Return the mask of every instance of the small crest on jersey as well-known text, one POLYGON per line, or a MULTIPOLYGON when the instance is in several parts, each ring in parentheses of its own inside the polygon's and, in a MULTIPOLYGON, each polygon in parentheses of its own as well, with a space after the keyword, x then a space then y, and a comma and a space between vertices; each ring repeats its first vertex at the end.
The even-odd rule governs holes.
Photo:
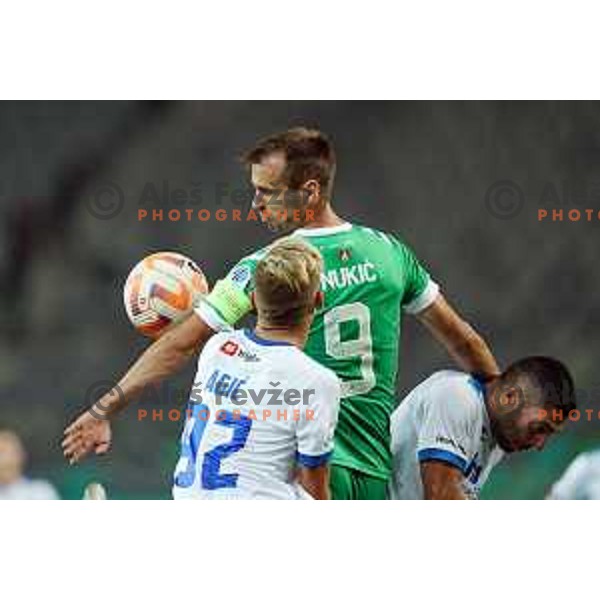
POLYGON ((351 252, 349 248, 345 247, 346 248, 340 248, 338 252, 338 253, 340 260, 344 261, 348 261, 351 257, 351 252))
POLYGON ((244 265, 240 265, 234 269, 230 277, 230 281, 239 287, 243 289, 249 281, 251 277, 251 272, 248 266, 244 265))

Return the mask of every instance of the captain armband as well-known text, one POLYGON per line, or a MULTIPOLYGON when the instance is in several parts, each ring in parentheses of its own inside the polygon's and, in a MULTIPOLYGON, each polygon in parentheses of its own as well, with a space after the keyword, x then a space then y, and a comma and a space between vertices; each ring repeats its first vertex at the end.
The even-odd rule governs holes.
POLYGON ((217 282, 210 293, 203 299, 208 305, 218 312, 225 322, 232 326, 252 310, 252 304, 250 299, 246 293, 228 279, 222 279, 217 282))

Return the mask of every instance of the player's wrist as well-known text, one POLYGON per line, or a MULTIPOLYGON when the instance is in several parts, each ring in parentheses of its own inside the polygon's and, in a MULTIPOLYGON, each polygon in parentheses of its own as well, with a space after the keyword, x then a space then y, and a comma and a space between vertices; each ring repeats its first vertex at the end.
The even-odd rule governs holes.
POLYGON ((103 396, 92 405, 89 412, 96 418, 100 420, 109 420, 126 405, 125 396, 119 386, 115 386, 112 390, 103 396))

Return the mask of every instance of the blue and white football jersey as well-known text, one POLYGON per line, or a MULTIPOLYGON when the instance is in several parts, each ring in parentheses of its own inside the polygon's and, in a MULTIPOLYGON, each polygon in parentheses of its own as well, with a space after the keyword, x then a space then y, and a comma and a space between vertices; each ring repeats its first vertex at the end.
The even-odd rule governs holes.
POLYGON ((197 373, 188 408, 188 417, 181 438, 181 454, 175 471, 173 493, 175 499, 299 499, 310 497, 295 481, 296 466, 317 467, 328 462, 333 448, 333 436, 339 408, 340 386, 337 376, 291 344, 259 338, 253 331, 240 330, 215 334, 207 343, 199 359, 197 373))
POLYGON ((392 415, 391 424, 393 467, 390 495, 391 499, 424 499, 420 468, 420 461, 439 460, 455 466, 463 473, 465 480, 465 493, 470 497, 477 497, 492 468, 502 459, 504 453, 497 445, 492 435, 482 388, 478 381, 466 373, 448 370, 435 373, 409 393, 392 415))

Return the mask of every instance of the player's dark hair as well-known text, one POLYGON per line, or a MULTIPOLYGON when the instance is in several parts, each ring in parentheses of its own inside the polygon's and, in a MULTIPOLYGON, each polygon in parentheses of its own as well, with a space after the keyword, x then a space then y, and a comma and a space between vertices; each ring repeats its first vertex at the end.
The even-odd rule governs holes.
POLYGON ((297 189, 308 180, 313 179, 320 183, 325 198, 330 198, 335 176, 336 160, 334 149, 329 139, 320 130, 297 127, 262 139, 243 155, 242 159, 247 166, 260 163, 263 158, 277 152, 282 152, 286 160, 286 167, 284 174, 286 184, 293 189, 297 189))
POLYGON ((514 385, 520 388, 529 388, 540 404, 551 409, 561 409, 565 415, 576 408, 576 400, 573 379, 567 367, 561 362, 553 358, 542 356, 534 356, 521 359, 511 364, 501 376, 506 385, 514 385))

